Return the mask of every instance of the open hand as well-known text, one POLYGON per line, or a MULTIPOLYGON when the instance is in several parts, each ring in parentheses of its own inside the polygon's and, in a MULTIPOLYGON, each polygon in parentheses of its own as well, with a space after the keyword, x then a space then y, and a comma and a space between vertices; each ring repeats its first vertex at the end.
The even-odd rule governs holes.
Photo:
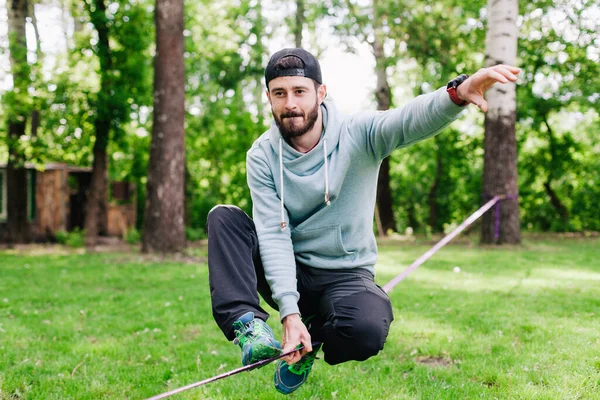
POLYGON ((299 314, 290 314, 283 319, 283 333, 282 344, 283 348, 282 352, 285 353, 291 351, 301 344, 304 346, 301 350, 296 351, 285 357, 282 359, 290 365, 299 361, 305 353, 312 351, 311 337, 306 327, 302 321, 299 314))
POLYGON ((484 97, 484 93, 497 82, 504 84, 510 82, 516 82, 517 76, 521 71, 519 68, 502 64, 490 67, 481 69, 471 76, 460 85, 458 87, 456 92, 459 99, 464 100, 477 106, 485 113, 488 109, 488 104, 484 97))

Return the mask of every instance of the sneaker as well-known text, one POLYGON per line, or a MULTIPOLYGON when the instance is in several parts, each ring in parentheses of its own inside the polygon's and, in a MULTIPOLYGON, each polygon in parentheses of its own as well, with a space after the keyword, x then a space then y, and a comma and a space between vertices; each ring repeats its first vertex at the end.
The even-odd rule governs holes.
POLYGON ((295 364, 289 365, 284 361, 279 361, 274 376, 274 381, 276 390, 283 394, 289 394, 297 389, 306 381, 311 370, 321 345, 320 344, 313 346, 313 351, 306 354, 297 362, 295 364))
POLYGON ((247 312, 233 323, 234 331, 236 338, 233 343, 239 345, 242 351, 242 365, 244 366, 255 363, 259 361, 277 356, 281 353, 281 345, 274 337, 272 330, 263 320, 254 317, 254 312, 247 312))

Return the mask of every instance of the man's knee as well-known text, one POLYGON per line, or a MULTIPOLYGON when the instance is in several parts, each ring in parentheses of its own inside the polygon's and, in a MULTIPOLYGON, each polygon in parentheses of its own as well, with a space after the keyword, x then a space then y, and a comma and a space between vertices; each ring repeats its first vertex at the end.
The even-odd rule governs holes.
POLYGON ((239 207, 231 205, 217 205, 210 210, 207 217, 206 230, 208 234, 211 229, 217 230, 221 227, 227 224, 245 214, 239 207))
POLYGON ((330 331, 326 334, 324 350, 326 363, 335 364, 351 360, 363 361, 377 354, 384 346, 393 317, 390 300, 385 294, 372 291, 363 291, 340 299, 335 305, 335 317, 330 327, 330 331))

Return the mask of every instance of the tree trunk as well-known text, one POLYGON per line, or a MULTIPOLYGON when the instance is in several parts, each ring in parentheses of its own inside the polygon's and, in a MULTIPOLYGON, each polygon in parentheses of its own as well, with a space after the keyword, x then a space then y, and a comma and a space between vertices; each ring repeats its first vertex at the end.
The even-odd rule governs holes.
MULTIPOLYGON (((394 215, 392 193, 390 186, 390 170, 389 157, 385 157, 381 165, 378 178, 377 193, 377 201, 379 216, 383 230, 378 235, 386 237, 389 230, 396 232, 396 223, 394 215)), ((391 91, 387 80, 386 63, 382 40, 382 36, 379 31, 379 17, 376 8, 376 2, 373 3, 374 9, 375 20, 374 24, 376 31, 372 46, 376 62, 375 70, 377 79, 376 94, 377 110, 389 110, 391 102, 391 91)))
POLYGON ((18 143, 18 138, 25 134, 25 122, 9 122, 8 130, 9 136, 9 159, 6 169, 7 193, 7 231, 6 240, 10 244, 29 242, 29 225, 27 209, 28 200, 27 195, 27 179, 22 152, 18 143))
POLYGON ((407 217, 409 226, 415 231, 419 228, 419 223, 417 219, 417 212, 415 208, 415 204, 416 200, 411 196, 411 197, 407 199, 408 203, 407 212, 407 217))
POLYGON ((109 136, 113 111, 110 98, 113 84, 112 77, 112 59, 109 42, 109 29, 106 17, 106 7, 103 0, 94 0, 93 7, 89 7, 91 20, 98 34, 97 55, 100 62, 101 75, 100 90, 97 97, 95 119, 94 123, 95 131, 95 141, 93 151, 92 175, 87 198, 84 227, 86 232, 86 244, 93 247, 97 242, 98 234, 106 234, 108 221, 107 215, 108 209, 108 164, 107 149, 109 141, 109 136))
MULTIPOLYGON (((430 189, 428 197, 429 209, 429 226, 431 227, 432 231, 436 231, 438 228, 438 222, 439 208, 437 200, 437 194, 443 170, 443 164, 442 155, 439 149, 436 153, 437 163, 436 168, 436 172, 433 183, 430 189)), ((438 141, 437 137, 436 135, 435 140, 438 141)))
MULTIPOLYGON (((485 202, 495 195, 507 195, 506 199, 501 201, 499 219, 494 211, 485 214, 482 221, 481 242, 487 244, 520 243, 520 221, 518 201, 517 162, 517 147, 515 133, 516 107, 516 87, 513 82, 505 85, 492 87, 485 95, 489 106, 485 119, 483 189, 483 201, 485 202)), ((518 0, 488 0, 488 27, 486 37, 486 66, 501 64, 516 65, 516 60, 518 29, 517 28, 518 0)))
POLYGON ((109 122, 98 119, 95 124, 95 128, 96 140, 93 149, 93 158, 92 173, 86 201, 84 228, 86 232, 86 245, 90 246, 97 245, 98 234, 106 234, 107 230, 107 220, 108 184, 107 169, 108 159, 106 150, 108 141, 109 129, 109 122))
POLYGON ((560 167, 556 166, 558 157, 556 153, 556 139, 553 131, 549 125, 547 115, 544 115, 543 121, 547 129, 548 135, 550 160, 547 180, 544 184, 544 188, 550 199, 551 204, 559 214, 563 222, 563 230, 569 230, 569 211, 558 195, 551 186, 552 182, 556 176, 556 172, 560 167))
POLYGON ((302 48, 303 30, 305 19, 305 4, 304 0, 296 0, 296 5, 295 24, 294 28, 295 46, 298 48, 302 48))
POLYGON ((35 50, 36 58, 36 63, 40 64, 41 62, 42 51, 41 50, 41 43, 38 25, 37 17, 35 11, 35 3, 30 3, 28 7, 28 17, 31 18, 31 21, 34 31, 36 46, 36 52, 35 50))
POLYGON ((553 206, 560 216, 564 226, 563 227, 564 230, 568 230, 569 226, 569 212, 565 205, 562 202, 557 194, 551 186, 551 182, 549 180, 543 183, 546 194, 549 196, 551 205, 553 206))
POLYGON ((184 181, 185 155, 184 120, 185 115, 184 90, 185 78, 184 73, 183 0, 157 0, 155 9, 156 41, 153 126, 148 170, 147 197, 143 236, 143 251, 175 252, 183 250, 186 244, 184 225, 184 201, 185 185, 184 181))
POLYGON ((21 136, 25 135, 27 118, 29 111, 24 98, 29 96, 28 91, 30 80, 30 69, 27 59, 26 34, 25 25, 28 7, 26 0, 8 0, 8 29, 11 73, 13 78, 13 90, 14 96, 11 104, 7 108, 8 126, 7 144, 9 155, 6 171, 7 189, 7 240, 9 244, 29 241, 29 225, 27 215, 27 184, 25 164, 25 158, 19 142, 21 136))

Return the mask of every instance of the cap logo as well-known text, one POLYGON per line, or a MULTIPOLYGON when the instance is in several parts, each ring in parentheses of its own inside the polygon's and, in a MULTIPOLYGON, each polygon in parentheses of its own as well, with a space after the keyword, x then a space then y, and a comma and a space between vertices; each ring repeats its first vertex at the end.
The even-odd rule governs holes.
POLYGON ((300 76, 304 77, 305 75, 305 70, 301 68, 291 68, 287 69, 277 70, 275 72, 275 76, 280 76, 278 77, 285 76, 300 76))

